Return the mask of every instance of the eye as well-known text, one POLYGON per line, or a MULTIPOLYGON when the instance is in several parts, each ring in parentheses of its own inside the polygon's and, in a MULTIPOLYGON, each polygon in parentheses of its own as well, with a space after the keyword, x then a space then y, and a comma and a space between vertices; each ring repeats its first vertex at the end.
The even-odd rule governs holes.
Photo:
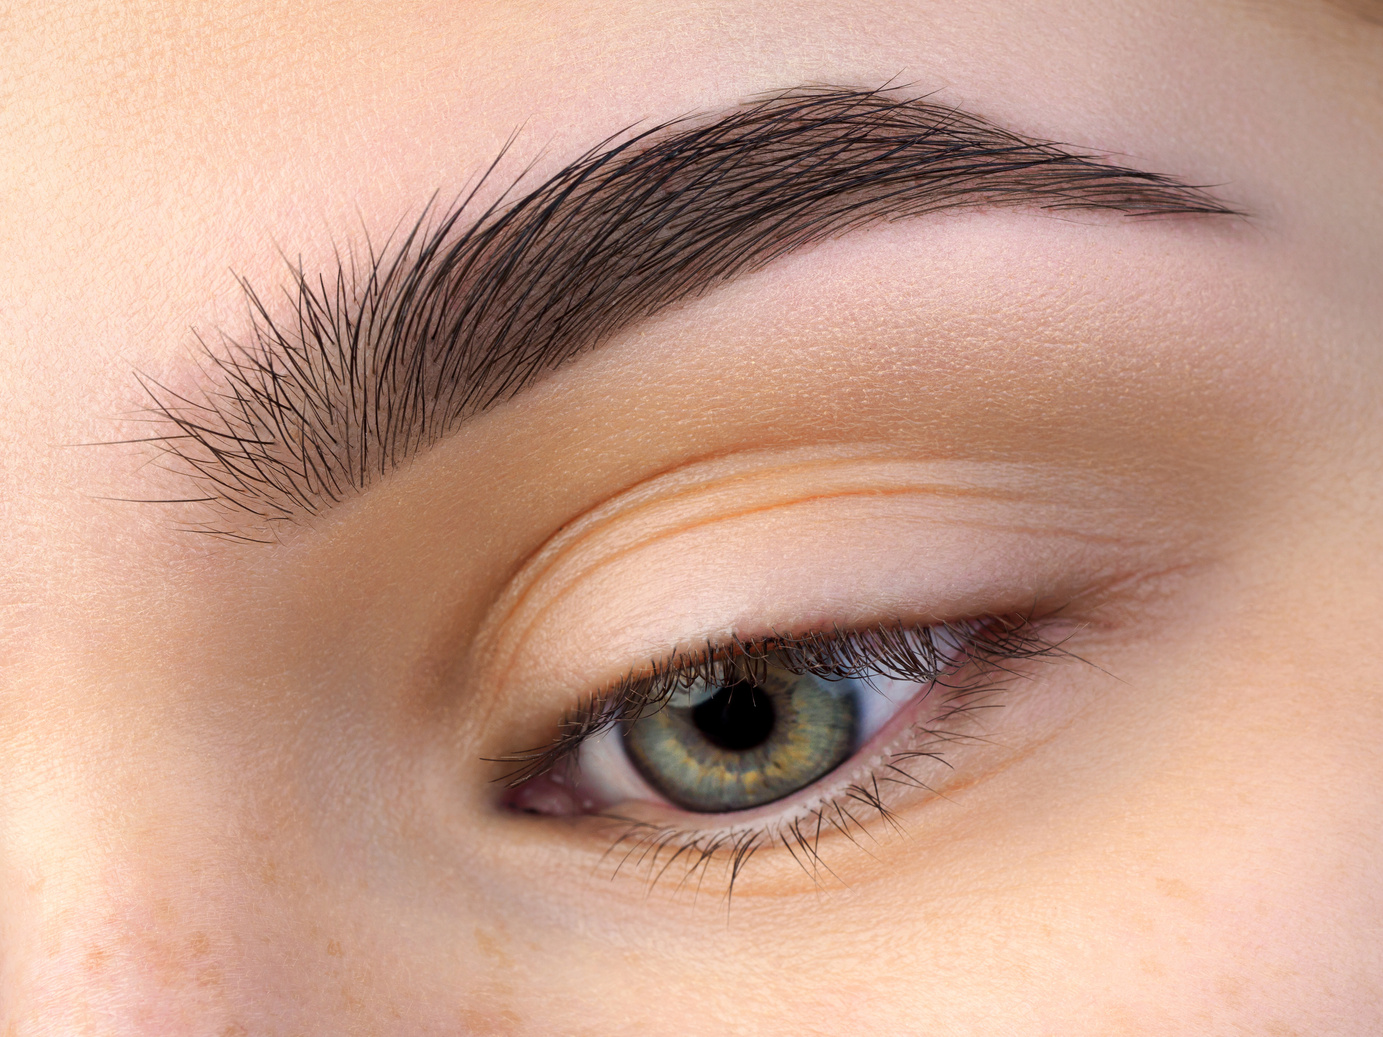
POLYGON ((620 732, 626 754, 638 773, 665 798, 685 810, 710 813, 749 809, 789 796, 834 770, 857 750, 884 700, 882 694, 858 679, 829 680, 769 663, 760 674, 717 685, 702 679, 672 695, 664 707, 623 726, 620 732))
POLYGON ((564 718, 552 745, 500 758, 519 767, 510 774, 508 806, 522 812, 547 815, 596 814, 628 801, 643 801, 702 815, 730 814, 765 807, 809 788, 852 759, 901 713, 907 712, 914 738, 883 763, 884 782, 908 781, 906 759, 936 761, 944 754, 938 743, 961 741, 957 730, 968 713, 995 705, 993 694, 1013 670, 1011 662, 1059 651, 1029 620, 988 619, 920 627, 896 624, 859 631, 735 641, 692 656, 676 656, 593 697, 564 718))

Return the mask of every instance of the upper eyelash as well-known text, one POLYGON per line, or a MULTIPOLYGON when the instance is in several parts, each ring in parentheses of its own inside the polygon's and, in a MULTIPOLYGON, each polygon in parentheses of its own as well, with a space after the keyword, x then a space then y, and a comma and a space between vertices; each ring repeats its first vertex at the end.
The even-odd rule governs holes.
POLYGON ((709 643, 696 652, 679 652, 638 672, 630 673, 605 690, 588 696, 564 715, 552 740, 546 745, 486 759, 514 767, 497 779, 512 789, 574 759, 583 742, 623 722, 632 721, 662 707, 677 690, 686 690, 699 681, 718 686, 740 680, 759 680, 769 664, 831 680, 882 678, 929 684, 943 683, 946 674, 968 663, 1003 672, 1007 663, 1064 653, 1061 642, 1048 639, 1033 616, 1007 616, 924 625, 893 622, 852 631, 831 630, 801 634, 776 634, 754 639, 733 638, 721 644, 709 643))

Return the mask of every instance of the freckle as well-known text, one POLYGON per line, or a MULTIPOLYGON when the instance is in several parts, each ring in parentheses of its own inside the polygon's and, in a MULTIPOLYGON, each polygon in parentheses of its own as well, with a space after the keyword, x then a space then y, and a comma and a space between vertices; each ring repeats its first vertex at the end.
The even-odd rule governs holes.
POLYGON ((1160 960, 1152 956, 1146 956, 1141 959, 1140 964, 1143 971, 1147 974, 1153 976, 1165 976, 1166 970, 1160 960))
POLYGON ((208 936, 202 932, 198 932, 193 934, 190 940, 190 948, 193 953, 198 956, 205 955, 210 949, 210 941, 208 936))
POLYGON ((247 1037, 248 1031, 240 1023, 232 1022, 221 1031, 219 1037, 247 1037))
POLYGON ((1243 1003, 1243 990, 1245 983, 1243 977, 1227 974, 1219 977, 1216 984, 1217 992, 1224 1003, 1232 1007, 1237 1007, 1243 1003))
POLYGON ((521 1021, 519 1016, 508 1010, 502 1011, 498 1016, 488 1016, 483 1012, 472 1009, 461 1009, 460 1018, 464 1033, 470 1034, 474 1037, 502 1035, 516 1033, 514 1026, 521 1021))
POLYGON ((330 956, 337 957, 341 957, 343 953, 340 943, 335 940, 330 940, 327 945, 326 953, 330 956))
POLYGON ((1152 921, 1148 916, 1141 914, 1132 914, 1129 919, 1129 923, 1133 928, 1142 933, 1152 933, 1155 927, 1152 921))
POLYGON ((1201 897, 1199 893, 1186 883, 1180 880, 1172 878, 1157 878, 1155 882, 1159 892, 1168 897, 1181 900, 1198 906, 1201 902, 1201 897))
POLYGON ((506 953, 498 939, 486 932, 480 927, 475 927, 474 934, 477 944, 482 953, 499 963, 503 967, 508 968, 513 966, 514 962, 511 956, 506 953))
POLYGON ((222 984, 222 974, 220 969, 214 966, 208 966, 198 971, 194 980, 198 986, 219 988, 222 984))

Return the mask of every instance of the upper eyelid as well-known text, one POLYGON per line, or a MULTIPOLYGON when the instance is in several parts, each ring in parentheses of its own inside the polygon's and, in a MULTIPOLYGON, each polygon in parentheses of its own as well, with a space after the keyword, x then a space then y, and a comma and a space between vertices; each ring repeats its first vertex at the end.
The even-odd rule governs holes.
POLYGON ((1112 573, 1124 573, 1156 545, 1141 524, 1127 528, 1122 476, 1068 472, 1064 466, 948 459, 919 461, 879 443, 743 451, 708 462, 693 461, 611 495, 547 538, 491 600, 465 650, 467 682, 501 704, 547 702, 542 714, 525 705, 526 746, 489 740, 487 757, 514 765, 514 749, 530 749, 541 739, 533 720, 557 724, 566 709, 603 697, 621 681, 677 656, 732 640, 760 641, 772 631, 861 630, 902 617, 909 625, 928 626, 968 616, 1048 613, 1077 594, 1083 600, 1112 573), (706 514, 762 494, 779 502, 822 498, 822 479, 833 491, 867 484, 872 490, 853 494, 840 515, 830 508, 790 515, 772 537, 788 549, 740 556, 733 545, 752 543, 757 518, 733 541, 714 529, 690 556, 675 542, 652 559, 639 558, 613 575, 590 587, 579 576, 611 546, 622 547, 668 524, 680 530, 702 505, 685 503, 711 486, 706 514), (527 642, 514 644, 530 616, 521 614, 547 602, 553 590, 569 604, 527 642), (916 506, 876 501, 880 482, 914 491, 916 506), (819 539, 839 521, 858 526, 861 535, 819 539), (813 575, 825 552, 838 574, 824 583, 813 575), (881 568, 873 551, 901 546, 894 563, 881 568), (1110 538, 1110 507, 1117 508, 1116 538, 1110 538), (774 588, 770 598, 755 597, 766 583, 774 588), (704 557, 716 561, 710 568, 687 561, 704 557), (786 487, 771 476, 794 472, 786 487), (670 515, 652 514, 671 499, 670 515), (1095 519, 1098 551, 1089 550, 1095 519), (920 532, 928 538, 921 542, 902 534, 920 532), (911 564, 922 549, 928 564, 911 564), (639 520, 625 529, 631 509, 639 520), (973 502, 956 508, 958 495, 973 502))
MULTIPOLYGON (((510 674, 527 640, 570 587, 633 552, 696 528, 827 500, 871 500, 886 497, 977 501, 1002 505, 1022 502, 1030 512, 1039 489, 1032 481, 1032 466, 989 462, 976 466, 967 462, 932 462, 922 465, 887 446, 871 443, 850 445, 822 458, 814 448, 725 457, 701 461, 635 484, 562 527, 525 561, 488 611, 475 638, 475 651, 485 658, 485 669, 510 674), (615 552, 601 552, 595 562, 580 562, 572 575, 563 574, 561 589, 517 630, 509 629, 514 617, 533 607, 534 589, 551 582, 550 575, 573 565, 571 561, 612 535, 621 540, 615 552), (677 520, 626 543, 617 530, 666 510, 677 512, 677 520), (688 524, 680 510, 690 502, 706 512, 698 522, 688 524), (761 506, 744 507, 744 495, 750 490, 763 494, 761 506), (736 496, 735 509, 728 513, 718 502, 726 493, 736 496)), ((1069 498, 1072 479, 1065 477, 1061 482, 1069 498)), ((1059 529, 1060 536, 1075 535, 1072 530, 1059 529)))

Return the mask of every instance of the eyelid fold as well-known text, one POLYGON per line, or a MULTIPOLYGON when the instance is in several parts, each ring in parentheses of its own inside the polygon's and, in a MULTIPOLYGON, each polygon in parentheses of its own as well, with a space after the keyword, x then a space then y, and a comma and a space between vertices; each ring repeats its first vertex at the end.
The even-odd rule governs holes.
POLYGON ((1038 672, 1027 661, 1067 655, 1063 637, 1089 622, 1089 602, 1162 545, 1143 535, 1147 517, 1109 480, 989 462, 918 462, 870 445, 830 451, 783 451, 716 460, 640 485, 564 527, 526 566, 489 613, 474 673, 488 694, 503 705, 487 737, 494 808, 570 821, 524 837, 563 840, 594 865, 630 852, 651 877, 664 873, 658 857, 696 862, 693 871, 716 859, 736 874, 744 851, 776 844, 815 861, 817 837, 842 830, 848 843, 905 804, 924 803, 1008 759, 1015 747, 992 739, 989 716, 1030 745, 1064 720, 1070 703, 1059 695, 1010 694, 1012 684, 1038 672), (918 693, 855 744, 853 754, 795 791, 724 812, 697 812, 664 797, 625 758, 618 727, 697 684, 741 675, 787 649, 798 653, 798 668, 854 681, 883 673, 912 681, 918 693), (580 773, 615 756, 619 780, 582 789, 580 773), (1074 619, 1062 609, 1079 597, 1074 619))
MULTIPOLYGON (((755 668, 774 652, 796 650, 807 669, 845 680, 887 674, 936 685, 938 713, 919 719, 941 724, 970 710, 972 699, 1021 660, 1062 651, 1046 635, 1054 608, 1117 577, 1157 543, 1143 537, 1146 511, 1132 508, 1122 485, 1082 473, 997 462, 917 461, 874 443, 758 452, 699 462, 638 485, 569 523, 526 563, 491 609, 474 644, 472 678, 501 706, 486 759, 500 763, 499 806, 515 806, 513 791, 546 772, 565 782, 582 745, 700 679, 722 680, 755 668), (889 665, 900 656, 899 645, 879 644, 851 661, 849 650, 872 638, 914 639, 908 669, 889 665), (969 670, 955 682, 945 669, 958 650, 969 670), (915 665, 923 635, 931 653, 929 666, 915 665)), ((577 814, 568 786, 536 813, 577 814)), ((942 752, 900 745, 887 750, 933 759, 942 752)), ((626 792, 650 800, 646 782, 626 792)), ((958 746, 951 731, 927 734, 958 746)))
POLYGON ((493 697, 518 702, 607 686, 633 667, 690 645, 771 634, 772 629, 860 628, 901 615, 919 621, 1019 609, 1083 580, 1094 552, 1108 553, 1110 521, 1104 492, 1063 476, 1060 495, 1026 465, 909 462, 871 444, 771 452, 704 462, 639 485, 567 525, 527 562, 490 610, 470 649, 469 678, 485 684, 493 697), (1105 535, 1093 544, 1084 531, 1099 523, 1105 535))

